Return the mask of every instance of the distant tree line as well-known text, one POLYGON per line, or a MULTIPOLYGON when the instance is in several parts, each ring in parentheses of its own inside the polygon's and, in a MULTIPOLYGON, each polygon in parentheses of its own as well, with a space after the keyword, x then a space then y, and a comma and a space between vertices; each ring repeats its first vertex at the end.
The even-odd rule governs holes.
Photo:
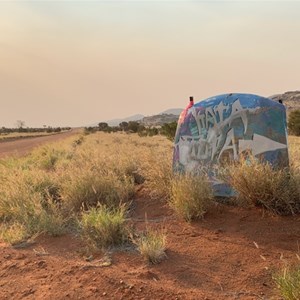
POLYGON ((50 133, 55 133, 63 131, 66 131, 71 129, 71 127, 52 127, 50 126, 41 128, 37 128, 23 127, 21 126, 17 128, 8 128, 3 126, 3 127, 0 128, 0 134, 6 134, 19 132, 20 133, 37 133, 41 132, 41 133, 45 132, 50 133))
POLYGON ((118 132, 123 131, 121 132, 134 133, 138 133, 139 136, 153 136, 161 134, 161 135, 165 135, 168 139, 173 140, 175 136, 177 126, 177 122, 166 123, 160 127, 147 127, 140 123, 136 121, 134 121, 124 122, 126 121, 122 122, 117 126, 110 126, 106 123, 104 122, 100 122, 97 127, 86 127, 85 130, 86 134, 91 133, 98 131, 107 132, 107 133, 118 132))
MULTIPOLYGON (((98 131, 106 132, 108 133, 117 132, 121 131, 131 133, 137 133, 141 136, 149 136, 162 135, 166 136, 169 140, 174 140, 175 135, 177 126, 177 122, 173 121, 174 122, 167 123, 159 127, 144 126, 144 125, 136 121, 131 121, 127 122, 123 121, 117 126, 110 126, 105 122, 99 122, 98 126, 90 127, 86 127, 85 130, 86 134, 91 133, 98 131)), ((300 110, 296 110, 289 113, 288 125, 289 133, 293 134, 300 137, 300 110)))

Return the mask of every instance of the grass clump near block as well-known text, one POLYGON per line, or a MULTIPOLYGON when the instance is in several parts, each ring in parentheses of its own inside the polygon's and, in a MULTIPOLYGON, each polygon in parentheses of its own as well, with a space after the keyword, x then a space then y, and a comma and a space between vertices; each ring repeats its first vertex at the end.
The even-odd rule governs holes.
POLYGON ((297 268, 293 269, 284 268, 280 275, 278 274, 273 277, 277 285, 284 300, 299 300, 300 298, 300 267, 298 266, 297 268))
POLYGON ((186 221, 190 221, 193 219, 202 218, 211 204, 213 199, 213 193, 211 185, 208 181, 207 177, 203 176, 195 176, 187 174, 175 176, 171 183, 171 191, 169 203, 171 207, 179 216, 183 217, 186 221))
POLYGON ((111 246, 116 246, 121 244, 127 240, 128 234, 126 224, 126 208, 123 204, 117 208, 112 208, 104 205, 100 205, 97 207, 92 208, 88 211, 84 211, 79 222, 82 237, 89 247, 94 250, 98 250, 103 248, 107 248, 111 246))
POLYGON ((156 230, 147 228, 145 232, 144 232, 137 238, 132 238, 133 243, 137 246, 138 249, 141 254, 149 263, 156 264, 162 261, 166 256, 166 235, 164 230, 156 230))
POLYGON ((236 164, 228 166, 227 172, 228 176, 226 181, 238 192, 237 203, 243 206, 251 205, 263 207, 272 212, 281 215, 295 214, 300 212, 300 192, 299 188, 300 182, 299 172, 295 168, 285 169, 276 169, 266 162, 261 162, 257 159, 253 157, 243 158, 236 164))

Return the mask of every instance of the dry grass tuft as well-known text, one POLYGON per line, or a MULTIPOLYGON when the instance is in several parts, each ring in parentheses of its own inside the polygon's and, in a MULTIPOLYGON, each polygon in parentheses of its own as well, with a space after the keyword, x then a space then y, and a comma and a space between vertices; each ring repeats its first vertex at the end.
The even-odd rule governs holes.
POLYGON ((191 221, 193 219, 202 218, 211 204, 213 199, 213 192, 210 184, 206 176, 195 176, 187 174, 185 175, 179 175, 174 178, 171 184, 171 193, 169 203, 176 213, 187 221, 191 221))
POLYGON ((134 244, 137 245, 139 251, 144 258, 149 262, 153 264, 156 264, 162 261, 166 256, 166 234, 164 230, 157 230, 151 229, 147 227, 146 231, 140 234, 138 238, 131 238, 134 244))
POLYGON ((282 272, 278 274, 273 277, 277 285, 284 300, 299 300, 300 298, 300 267, 298 267, 292 270, 288 268, 284 268, 282 272))
POLYGON ((82 213, 81 219, 79 220, 79 224, 82 238, 86 242, 90 249, 95 250, 117 245, 122 244, 127 238, 128 234, 126 228, 126 209, 124 205, 117 208, 109 208, 104 205, 99 205, 98 207, 92 208, 88 211, 82 213))
POLYGON ((28 238, 28 234, 26 228, 22 225, 18 223, 14 223, 10 225, 8 224, 2 224, 0 227, 0 239, 5 242, 11 244, 19 243, 27 239, 28 238))
POLYGON ((230 185, 238 192, 238 196, 236 200, 240 205, 250 205, 261 206, 274 213, 282 215, 295 214, 300 212, 299 175, 298 171, 291 167, 291 169, 287 169, 275 170, 270 164, 261 162, 253 157, 242 158, 239 163, 228 166, 227 169, 228 175, 227 180, 230 185))

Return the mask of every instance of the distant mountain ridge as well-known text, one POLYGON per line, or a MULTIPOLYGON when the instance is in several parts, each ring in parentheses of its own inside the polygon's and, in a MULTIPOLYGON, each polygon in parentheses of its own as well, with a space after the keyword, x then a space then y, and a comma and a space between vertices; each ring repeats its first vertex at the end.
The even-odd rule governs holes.
MULTIPOLYGON (((156 115, 149 116, 145 116, 141 114, 137 114, 127 117, 109 120, 101 121, 90 126, 98 126, 99 122, 106 122, 110 126, 118 126, 121 122, 138 121, 147 126, 160 126, 166 123, 171 123, 169 122, 177 121, 180 114, 183 110, 182 108, 170 108, 156 115)), ((268 97, 276 101, 282 100, 287 109, 288 113, 293 110, 300 109, 300 91, 290 91, 283 93, 274 95, 268 97)))
POLYGON ((170 123, 178 120, 179 116, 180 115, 168 114, 160 114, 158 115, 149 116, 142 118, 144 119, 140 120, 141 124, 145 125, 146 126, 161 126, 166 123, 170 123))
MULTIPOLYGON (((133 115, 128 117, 116 119, 109 120, 105 121, 109 126, 118 126, 121 122, 138 121, 139 121, 144 118, 144 115, 140 114, 135 114, 137 115, 133 115)), ((96 126, 98 125, 97 123, 96 126)))
POLYGON ((173 109, 169 109, 164 111, 160 113, 160 115, 163 114, 171 114, 179 116, 183 110, 182 108, 171 108, 173 109))
POLYGON ((98 126, 98 122, 105 122, 110 126, 118 126, 121 122, 138 121, 145 125, 150 126, 156 126, 165 124, 173 121, 177 121, 180 114, 183 110, 184 109, 178 108, 172 108, 164 111, 156 115, 149 116, 145 116, 141 114, 137 114, 127 117, 114 119, 110 120, 100 121, 91 125, 92 126, 98 126))

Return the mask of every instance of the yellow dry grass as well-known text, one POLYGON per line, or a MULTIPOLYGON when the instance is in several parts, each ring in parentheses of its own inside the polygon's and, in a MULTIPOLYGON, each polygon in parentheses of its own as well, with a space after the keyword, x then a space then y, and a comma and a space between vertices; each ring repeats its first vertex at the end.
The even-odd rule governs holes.
MULTIPOLYGON (((66 139, 64 142, 43 146, 35 150, 31 154, 21 158, 8 158, 0 160, 0 216, 1 228, 9 229, 11 239, 30 236, 40 232, 44 232, 54 235, 61 234, 74 224, 82 209, 88 210, 99 204, 109 207, 118 207, 124 203, 130 203, 136 192, 136 185, 143 183, 144 189, 150 197, 154 197, 161 200, 171 200, 175 187, 183 200, 185 193, 185 183, 179 183, 172 173, 172 142, 161 136, 147 137, 140 137, 136 134, 116 133, 111 134, 100 132, 88 135, 80 135, 66 139), (19 229, 20 234, 12 232, 19 229)), ((296 178, 300 174, 300 137, 289 137, 290 159, 296 178)), ((194 211, 193 216, 199 214, 194 211)))

